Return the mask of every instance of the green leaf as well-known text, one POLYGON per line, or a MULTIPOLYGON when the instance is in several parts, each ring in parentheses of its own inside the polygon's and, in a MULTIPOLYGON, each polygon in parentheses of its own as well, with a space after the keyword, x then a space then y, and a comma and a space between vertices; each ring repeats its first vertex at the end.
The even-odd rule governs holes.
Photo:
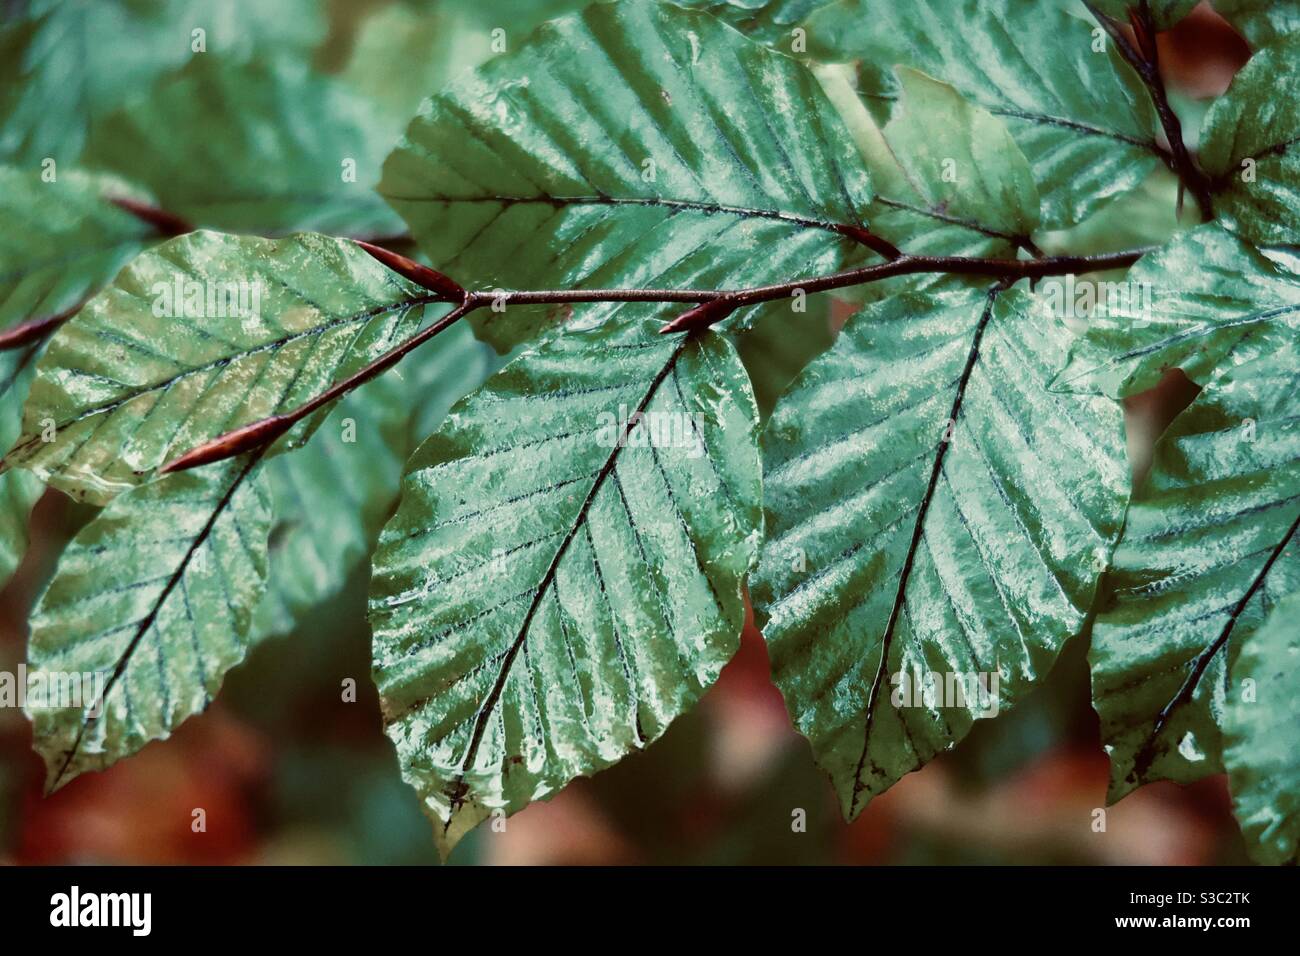
POLYGON ((576 776, 594 773, 654 740, 711 685, 736 648, 745 613, 741 589, 761 534, 757 415, 751 390, 733 349, 719 333, 665 339, 649 321, 558 336, 512 362, 456 407, 444 429, 426 442, 409 464, 399 511, 385 529, 374 561, 370 616, 374 634, 374 674, 402 771, 435 821, 444 855, 468 829, 494 811, 510 813, 552 794, 576 776))
POLYGON ((6 225, 0 236, 0 330, 31 319, 51 317, 77 306, 113 278, 120 268, 158 237, 153 227, 108 201, 109 197, 135 199, 140 195, 112 178, 66 170, 59 172, 54 182, 44 182, 40 173, 0 166, 0 218, 6 225))
POLYGON ((773 46, 785 53, 801 53, 794 46, 793 30, 808 16, 819 7, 826 6, 829 0, 684 0, 678 5, 703 9, 753 39, 773 46))
MULTIPOLYGON (((1136 187, 1157 164, 1156 112, 1141 81, 1106 39, 1105 52, 1094 52, 1096 23, 1070 14, 1053 4, 1008 0, 914 0, 904 3, 878 3, 867 0, 841 0, 812 14, 807 24, 810 53, 821 59, 909 66, 946 81, 977 105, 1002 118, 1031 164, 1040 192, 1044 225, 1054 228, 1077 223, 1107 199, 1136 187)), ((864 80, 877 74, 866 70, 864 80)))
POLYGON ((353 571, 371 554, 380 530, 397 503, 404 465, 419 438, 429 434, 454 402, 482 382, 488 369, 488 348, 475 340, 467 325, 456 325, 405 359, 398 368, 345 397, 303 449, 271 460, 265 471, 274 502, 275 524, 272 537, 270 587, 258 614, 258 633, 289 632, 304 615, 340 591, 353 571))
POLYGON ((200 58, 245 59, 258 50, 303 52, 318 43, 325 33, 320 7, 312 0, 279 0, 274 6, 257 0, 137 0, 105 3, 92 0, 37 0, 26 5, 25 15, 0 27, 0 161, 34 165, 49 157, 66 164, 78 159, 91 129, 137 90, 185 63, 192 55, 193 29, 205 29, 207 50, 200 58))
POLYGON ((1241 641, 1241 650, 1231 670, 1233 691, 1227 698, 1224 714, 1224 761, 1229 772, 1235 813, 1255 859, 1264 864, 1296 864, 1300 859, 1300 758, 1297 754, 1297 729, 1300 725, 1300 628, 1295 627, 1300 614, 1300 591, 1278 601, 1264 626, 1241 641), (1249 698, 1243 693, 1245 681, 1254 682, 1249 698))
POLYGON ((104 769, 153 740, 167 737, 184 719, 204 709, 217 693, 226 672, 244 659, 249 647, 250 622, 265 584, 270 505, 254 459, 243 458, 196 471, 177 474, 121 495, 74 537, 32 616, 28 668, 46 675, 46 682, 80 674, 81 700, 33 700, 29 689, 27 708, 34 724, 35 747, 46 762, 48 787, 53 790, 84 771, 104 769))
POLYGON ((255 631, 260 635, 289 633, 309 611, 339 592, 357 566, 372 552, 376 538, 397 499, 406 451, 406 418, 400 381, 387 374, 344 398, 303 449, 267 462, 266 478, 274 505, 270 579, 266 596, 258 609, 255 631))
POLYGON ((798 312, 788 309, 778 311, 775 307, 752 328, 735 337, 735 345, 751 382, 761 415, 765 418, 770 414, 779 396, 808 363, 831 346, 835 337, 832 330, 831 299, 824 294, 808 298, 806 311, 798 312))
MULTIPOLYGON (((783 52, 790 52, 791 31, 802 19, 819 6, 824 6, 829 0, 680 0, 676 6, 699 9, 714 16, 760 42, 783 45, 783 52)), ((521 9, 517 0, 439 0, 433 13, 449 8, 480 26, 498 26, 509 29, 510 34, 516 35, 523 30, 529 30, 544 20, 554 18, 586 7, 591 0, 532 0, 521 9)))
MULTIPOLYGON (((168 460, 225 431, 298 406, 417 331, 431 295, 386 269, 353 243, 306 233, 276 240, 197 232, 169 241, 135 259, 110 286, 56 333, 40 362, 24 414, 23 434, 4 461, 31 469, 59 489, 99 504, 139 483, 168 460), (50 424, 55 428, 53 441, 45 441, 50 424)), ((291 432, 298 440, 320 419, 291 432)))
POLYGON ((166 210, 214 229, 272 235, 305 229, 369 239, 403 232, 400 221, 374 191, 389 137, 371 105, 335 81, 312 75, 302 63, 279 60, 235 66, 209 56, 198 56, 180 73, 168 78, 103 121, 88 141, 86 162, 132 177, 152 189, 166 210))
POLYGON ((1300 36, 1292 36, 1256 54, 1236 76, 1227 92, 1213 103, 1205 119, 1199 157, 1206 171, 1215 178, 1215 208, 1219 218, 1230 228, 1258 244, 1294 244, 1300 228, 1300 117, 1293 105, 1300 94, 1300 36))
POLYGON ((1094 314, 1085 335, 1076 341, 1067 364, 1053 382, 1054 388, 1126 397, 1156 386, 1167 369, 1179 367, 1194 381, 1202 385, 1222 362, 1238 364, 1294 340, 1300 327, 1300 278, 1285 271, 1214 223, 1183 233, 1165 248, 1143 257, 1126 276, 1131 289, 1148 289, 1152 305, 1137 320, 1123 315, 1094 314))
MULTIPOLYGON (((876 194, 866 214, 873 232, 912 254, 1014 257, 1039 224, 1039 198, 1028 163, 1001 120, 965 101, 953 88, 907 67, 898 69, 901 102, 883 129, 873 118, 850 85, 842 67, 819 70, 818 77, 849 128, 868 167, 876 194)), ((971 283, 970 278, 939 275, 911 276, 872 285, 866 292, 874 299, 906 287, 914 290, 971 283)))
MULTIPOLYGON (((506 29, 506 46, 544 20, 587 7, 587 0, 558 0, 552 3, 532 2, 522 11, 518 4, 476 1, 424 4, 418 11, 406 4, 390 4, 364 20, 341 79, 383 110, 385 129, 391 127, 393 139, 403 130, 423 99, 438 91, 459 74, 493 57, 493 28, 506 29)), ((791 53, 792 31, 805 15, 828 0, 682 0, 678 6, 701 8, 754 39, 791 53)))
POLYGON ((778 403, 764 437, 766 540, 750 592, 770 650, 773 673, 797 728, 810 739, 816 760, 831 777, 846 817, 855 817, 869 799, 968 734, 975 719, 1015 704, 1048 672, 1065 642, 1080 630, 1119 529, 1129 482, 1121 409, 1103 398, 1051 395, 1045 384, 1070 334, 1061 324, 1032 315, 1027 293, 966 290, 942 295, 903 295, 875 304, 852 318, 829 353, 811 364, 778 403), (992 701, 948 696, 927 701, 921 690, 931 677, 944 687, 983 681, 992 701))
MULTIPOLYGON (((709 16, 664 4, 623 2, 593 5, 580 14, 546 24, 517 51, 496 58, 427 103, 385 165, 381 190, 408 223, 434 265, 464 284, 506 288, 674 286, 731 287, 832 271, 863 248, 840 232, 840 225, 860 227, 872 193, 855 147, 811 73, 793 60, 753 44, 709 16)), ((514 307, 478 316, 480 333, 502 351, 551 325, 541 310, 514 307)), ((616 303, 585 308, 583 322, 596 325, 622 308, 616 303)))
POLYGON ((1231 22, 1246 38, 1254 48, 1265 46, 1283 37, 1300 31, 1300 3, 1295 0, 1214 0, 1213 5, 1215 10, 1231 22))
POLYGON ((1037 241, 1045 253, 1052 255, 1081 254, 1096 254, 1166 244, 1192 223, 1189 215, 1186 223, 1179 220, 1178 209, 1179 179, 1170 169, 1160 166, 1137 189, 1111 200, 1082 222, 1068 229, 1041 233, 1037 241))
MULTIPOLYGON (((45 484, 29 472, 22 470, 0 475, 0 588, 6 584, 17 568, 29 544, 28 525, 31 509, 43 492, 45 484)), ((31 345, 26 348, 0 351, 0 447, 8 447, 18 430, 19 409, 28 389, 34 357, 40 345, 31 345)))
MULTIPOLYGON (((477 19, 459 3, 439 3, 419 12, 404 4, 389 4, 362 22, 350 56, 339 80, 365 98, 379 114, 389 144, 404 130, 422 101, 458 74, 490 57, 491 33, 478 27, 477 19)), ((509 22, 516 31, 513 16, 509 22)))
POLYGON ((1135 495, 1108 580, 1114 596, 1095 621, 1090 655, 1094 701, 1112 766, 1110 800, 1117 800, 1140 784, 1161 778, 1185 782, 1222 770, 1220 720, 1227 699, 1239 692, 1226 683, 1233 657, 1277 602, 1300 589, 1300 424, 1300 398, 1295 371, 1300 355, 1294 339, 1289 347, 1226 370, 1174 422, 1158 444, 1149 477, 1135 495))
POLYGON ((28 520, 32 507, 41 496, 45 485, 29 472, 20 471, 0 476, 0 588, 6 584, 18 566, 28 546, 28 520))

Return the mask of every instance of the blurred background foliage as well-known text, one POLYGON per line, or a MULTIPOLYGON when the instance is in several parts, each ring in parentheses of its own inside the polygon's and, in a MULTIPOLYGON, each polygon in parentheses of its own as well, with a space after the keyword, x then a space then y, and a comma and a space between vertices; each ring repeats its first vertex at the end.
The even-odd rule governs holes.
MULTIPOLYGON (((452 854, 452 864, 491 863, 1233 863, 1246 861, 1223 780, 1148 786, 1106 811, 1104 833, 1094 827, 1106 791, 1107 767, 1089 697, 1084 634, 1025 706, 979 725, 957 749, 904 780, 847 826, 769 679, 762 637, 750 626, 738 656, 703 703, 645 752, 508 820, 502 833, 483 825, 452 854)), ((0 89, 0 119, 38 107, 41 116, 23 125, 28 142, 0 139, 10 159, 49 150, 63 162, 114 169, 165 197, 170 182, 207 161, 229 183, 257 185, 282 174, 311 175, 312 134, 287 136, 275 111, 255 107, 299 96, 326 97, 335 115, 317 114, 319 99, 300 106, 321 131, 343 111, 381 159, 427 95, 492 54, 493 29, 513 48, 536 23, 582 5, 576 0, 147 0, 0 0, 0 60, 31 39, 26 31, 45 29, 46 90, 0 89), (121 148, 131 111, 201 68, 253 106, 235 119, 222 112, 239 103, 194 102, 192 114, 163 130, 176 149, 170 157, 121 148), (207 24, 215 63, 190 63, 190 28, 207 24)), ((436 863, 429 825, 399 774, 369 677, 369 634, 364 617, 367 568, 359 567, 337 597, 300 617, 291 632, 261 645, 230 677, 211 710, 107 772, 83 776, 50 798, 41 796, 42 770, 22 711, 0 708, 0 863, 436 863), (193 832, 193 811, 205 810, 206 832, 193 832), (356 681, 357 701, 343 700, 347 680, 356 681)), ((1161 60, 1175 105, 1190 130, 1249 54, 1244 41, 1205 5, 1161 38, 1161 60)), ((14 579, 0 594, 0 670, 14 671, 25 655, 26 617, 64 546, 93 510, 49 492, 33 515, 33 545, 14 579)), ((1043 248, 1081 253, 1163 241, 1178 228, 1176 182, 1166 171, 1069 232, 1043 236, 1043 248)), ((804 363, 827 345, 852 307, 827 300, 807 313, 797 334, 762 326, 739 343, 764 410, 804 363)), ((1155 438, 1195 389, 1177 376, 1128 404, 1134 469, 1143 471, 1155 438)), ((769 37, 800 17, 810 0, 785 0, 760 19, 748 0, 731 0, 731 19, 742 29, 769 37)), ((302 210, 281 210, 268 223, 226 222, 227 228, 267 232, 301 223, 302 210)), ((372 225, 380 233, 395 224, 377 205, 372 225)), ((436 426, 436 415, 411 425, 421 438, 436 426)), ((500 360, 484 358, 474 370, 479 379, 500 360)), ((690 6, 721 7, 726 0, 686 0, 690 6)), ((336 151, 318 143, 332 170, 336 151)))

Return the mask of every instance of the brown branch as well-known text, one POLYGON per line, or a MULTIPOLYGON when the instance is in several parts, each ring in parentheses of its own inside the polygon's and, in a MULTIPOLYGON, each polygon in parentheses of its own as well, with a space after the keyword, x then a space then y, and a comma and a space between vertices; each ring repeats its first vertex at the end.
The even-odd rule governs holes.
POLYGON ((149 204, 123 197, 108 197, 108 202, 127 212, 151 226, 163 237, 171 238, 193 232, 195 227, 185 219, 167 211, 149 204))
POLYGON ((189 451, 164 465, 159 474, 165 474, 188 469, 230 458, 276 440, 295 424, 322 407, 374 378, 401 360, 404 356, 458 321, 473 309, 465 303, 420 332, 370 363, 360 370, 288 413, 271 416, 225 433, 189 451))
POLYGON ((20 348, 39 341, 79 312, 85 306, 85 299, 70 308, 52 316, 35 319, 31 319, 0 332, 0 352, 20 348))
MULTIPOLYGON (((1155 247, 1087 256, 1061 256, 1024 260, 1014 260, 980 257, 902 255, 894 260, 826 276, 740 290, 715 292, 698 301, 726 300, 731 308, 706 324, 693 317, 692 327, 707 327, 736 309, 791 297, 800 292, 810 294, 855 286, 907 274, 930 273, 982 276, 1012 280, 1104 270, 1129 266, 1155 247)), ((660 330, 666 333, 678 330, 673 328, 684 316, 660 330)))
POLYGON ((1136 9, 1130 9, 1130 18, 1140 50, 1134 47, 1118 23, 1101 11, 1089 0, 1084 0, 1084 4, 1115 43, 1122 56, 1138 74, 1149 92, 1169 144, 1171 165, 1183 185, 1195 198, 1204 221, 1211 221, 1215 216, 1209 179, 1192 158, 1185 144, 1180 120, 1170 104, 1160 71, 1155 26, 1148 0, 1142 0, 1136 9))
MULTIPOLYGON (((792 297, 801 292, 809 294, 856 286, 905 274, 939 273, 987 276, 1013 282, 1020 279, 1128 267, 1154 247, 1087 256, 1059 256, 1028 260, 949 256, 914 256, 903 254, 889 261, 820 277, 735 290, 648 289, 620 289, 465 292, 458 307, 352 375, 292 411, 263 419, 223 434, 191 450, 163 466, 164 474, 222 460, 275 440, 301 419, 382 373, 406 355, 477 309, 513 305, 555 305, 610 302, 681 303, 695 306, 661 328, 663 334, 700 330, 716 324, 738 309, 792 297)), ((424 303, 444 300, 437 289, 424 303)), ((440 282, 452 282, 438 272, 440 282)))

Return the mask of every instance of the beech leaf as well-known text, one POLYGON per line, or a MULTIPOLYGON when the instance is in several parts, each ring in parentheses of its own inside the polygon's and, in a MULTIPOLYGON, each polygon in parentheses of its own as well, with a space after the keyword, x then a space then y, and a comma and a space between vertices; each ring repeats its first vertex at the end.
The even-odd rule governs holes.
POLYGON ((453 408, 446 425, 423 445, 408 465, 399 511, 385 528, 374 559, 370 615, 374 636, 374 675, 402 771, 433 818, 444 854, 471 827, 493 812, 510 813, 649 744, 703 694, 735 651, 744 617, 741 583, 756 553, 761 527, 757 409, 733 348, 716 332, 665 338, 649 323, 564 334, 520 356, 453 408))

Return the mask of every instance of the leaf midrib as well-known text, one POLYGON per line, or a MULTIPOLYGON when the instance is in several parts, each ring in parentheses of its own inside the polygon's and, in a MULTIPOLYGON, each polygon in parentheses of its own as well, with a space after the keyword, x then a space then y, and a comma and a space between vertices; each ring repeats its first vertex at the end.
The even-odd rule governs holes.
MULTIPOLYGON (((651 381, 633 413, 629 415, 620 437, 607 457, 580 506, 564 538, 559 544, 551 561, 536 587, 515 639, 502 658, 497 677, 477 713, 467 749, 455 778, 446 788, 447 794, 456 802, 462 799, 463 778, 476 757, 487 725, 503 692, 515 659, 525 643, 534 617, 547 590, 551 587, 563 558, 572 542, 583 526, 597 494, 605 481, 613 472, 618 456, 627 443, 628 435, 639 425, 643 414, 685 349, 696 337, 686 334, 675 347, 667 360, 651 381)), ((451 825, 450 817, 445 828, 451 825)))
POLYGON ((461 197, 433 195, 427 196, 405 196, 384 194, 384 198, 391 202, 458 204, 492 203, 504 205, 537 204, 558 207, 584 205, 622 205, 659 207, 697 211, 713 215, 732 215, 744 218, 757 218, 775 220, 809 228, 815 228, 838 233, 847 227, 862 226, 860 218, 854 210, 857 222, 845 223, 773 209, 737 206, 694 200, 680 200, 645 197, 616 197, 600 195, 584 196, 554 196, 546 195, 524 196, 488 195, 461 197))
MULTIPOLYGON (((191 376, 227 366, 233 362, 270 350, 277 350, 300 339, 322 335, 334 329, 401 309, 405 310, 442 301, 438 294, 427 294, 398 302, 377 306, 364 312, 342 317, 214 360, 203 365, 186 368, 167 379, 138 388, 123 396, 89 409, 85 409, 75 416, 56 423, 55 429, 63 429, 93 416, 110 412, 142 396, 169 388, 176 382, 191 376)), ((39 433, 18 444, 0 461, 0 466, 10 461, 13 455, 24 451, 40 439, 39 433)))
POLYGON ((990 238, 999 239, 1012 243, 1016 243, 1026 238, 986 227, 975 221, 944 214, 933 208, 886 197, 878 194, 874 200, 887 207, 919 215, 949 225, 965 229, 990 238))
MULTIPOLYGON (((209 537, 218 519, 228 508, 235 494, 262 458, 259 452, 251 456, 216 503, 203 527, 194 538, 147 613, 139 622, 136 632, 119 658, 113 672, 105 684, 99 701, 100 717, 105 716, 108 699, 119 679, 125 672, 131 658, 187 569, 194 555, 209 537)), ((50 783, 47 792, 54 792, 78 754, 87 728, 98 718, 84 715, 72 746, 58 772, 50 783)))
POLYGON ((1211 662, 1228 642, 1242 613, 1264 583, 1272 569, 1300 528, 1300 511, 1296 518, 1255 575, 1247 589, 1233 607, 1218 636, 1197 655, 1193 662, 1192 668, 1174 696, 1161 708, 1151 729, 1144 737, 1142 747, 1136 752, 1132 773, 1139 779, 1147 772, 1157 756, 1155 752, 1159 739, 1174 712, 1193 697, 1211 662))
POLYGON ((1142 140, 1116 131, 1093 127, 1075 120, 1043 113, 1038 113, 1006 107, 992 107, 989 111, 995 115, 1023 120, 1039 125, 1047 125, 1070 129, 1083 134, 1111 139, 1144 149, 1161 156, 1162 152, 1155 140, 1142 140))
MULTIPOLYGON (((946 439, 939 442, 926 488, 916 513, 912 535, 900 573, 891 610, 881 642, 880 658, 867 701, 864 722, 862 750, 855 769, 853 790, 850 802, 849 819, 856 810, 859 797, 865 786, 862 782, 862 773, 868 757, 876 703, 888 669, 888 658, 898 618, 902 612, 911 573, 924 533, 925 522, 942 472, 943 463, 952 440, 946 439)), ((996 285, 988 294, 983 312, 973 333, 966 361, 958 383, 947 421, 955 426, 960 414, 966 390, 978 360, 981 342, 991 320, 997 296, 1003 288, 996 285)))

